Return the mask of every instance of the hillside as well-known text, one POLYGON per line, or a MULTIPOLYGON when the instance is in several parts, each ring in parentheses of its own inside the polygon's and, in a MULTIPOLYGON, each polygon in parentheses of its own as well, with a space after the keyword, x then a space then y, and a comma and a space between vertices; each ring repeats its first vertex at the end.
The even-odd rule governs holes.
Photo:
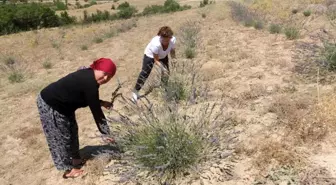
MULTIPOLYGON (((287 9, 288 1, 282 1, 282 7, 275 4, 267 5, 262 1, 258 4, 245 4, 249 7, 255 8, 262 18, 269 23, 278 21, 300 26, 300 36, 293 40, 287 39, 285 34, 271 34, 266 23, 262 30, 248 27, 232 19, 231 8, 224 0, 199 8, 199 1, 179 1, 183 4, 193 5, 191 9, 179 12, 136 17, 126 20, 72 26, 17 33, 0 37, 0 108, 0 148, 3 152, 0 161, 0 184, 27 184, 32 185, 53 184, 114 184, 119 178, 102 170, 110 162, 98 157, 89 161, 85 169, 88 174, 82 179, 64 180, 53 164, 41 126, 36 105, 36 96, 43 87, 84 65, 87 66, 94 60, 101 57, 108 57, 115 61, 118 67, 117 77, 124 82, 122 91, 126 97, 130 95, 141 66, 144 48, 162 25, 169 25, 175 33, 178 42, 176 63, 191 63, 196 66, 199 77, 199 83, 208 87, 208 96, 202 103, 221 103, 225 105, 223 111, 238 134, 238 141, 234 148, 235 152, 230 157, 202 172, 199 179, 194 180, 186 178, 176 182, 183 184, 220 184, 253 184, 258 182, 264 184, 336 184, 335 127, 335 77, 334 72, 326 70, 321 52, 323 48, 322 38, 332 42, 336 32, 325 13, 320 13, 313 9, 311 16, 305 17, 302 13, 307 7, 318 4, 327 7, 324 2, 311 2, 304 4, 297 1, 299 13, 292 15, 291 9, 287 9), (182 30, 191 23, 199 28, 195 58, 187 59, 181 41, 182 30), (23 75, 23 82, 11 83, 8 78, 14 70, 23 75), (227 175, 220 165, 225 163, 232 164, 231 175, 227 175), (292 16, 289 22, 284 14, 279 15, 282 10, 292 16), (13 61, 12 68, 6 66, 6 61, 13 61), (97 38, 103 41, 96 42, 97 38)), ((78 122, 80 147, 89 152, 96 147, 104 144, 95 136, 98 132, 89 108, 77 110, 76 117, 78 122)), ((111 99, 111 93, 117 86, 117 78, 113 78, 109 84, 100 88, 100 97, 107 100, 111 99)), ((134 0, 128 2, 142 9, 148 4, 161 4, 165 1, 146 1, 134 0)), ((90 7, 111 7, 111 2, 90 7)), ((116 102, 115 108, 121 110, 125 105, 116 102)), ((69 15, 76 15, 77 10, 69 10, 69 15)))

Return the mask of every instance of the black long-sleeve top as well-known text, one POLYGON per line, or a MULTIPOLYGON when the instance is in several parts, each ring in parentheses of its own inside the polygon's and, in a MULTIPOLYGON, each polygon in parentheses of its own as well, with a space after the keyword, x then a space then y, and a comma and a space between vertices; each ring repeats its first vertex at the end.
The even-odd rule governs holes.
POLYGON ((51 84, 44 88, 41 92, 41 97, 47 104, 60 113, 66 116, 70 116, 75 113, 76 109, 84 107, 89 106, 92 113, 95 121, 99 130, 103 134, 109 134, 109 128, 106 121, 100 105, 99 92, 99 84, 96 82, 93 70, 91 69, 84 69, 71 73, 57 81, 51 84))

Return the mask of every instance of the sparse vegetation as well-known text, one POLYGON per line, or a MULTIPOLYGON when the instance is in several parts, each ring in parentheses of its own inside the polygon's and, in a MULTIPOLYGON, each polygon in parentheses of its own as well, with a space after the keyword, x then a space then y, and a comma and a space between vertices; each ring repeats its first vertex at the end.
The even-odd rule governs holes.
POLYGON ((102 43, 103 41, 104 40, 100 37, 96 37, 96 39, 95 37, 93 41, 96 43, 102 43))
POLYGON ((191 47, 187 47, 185 50, 185 54, 186 58, 191 59, 195 57, 196 53, 195 49, 191 47))
POLYGON ((60 25, 67 25, 76 23, 76 18, 75 16, 71 16, 71 18, 68 14, 67 11, 65 11, 61 13, 60 16, 60 25))
POLYGON ((88 46, 86 45, 82 45, 81 48, 81 50, 88 50, 88 46))
POLYGON ((47 61, 43 62, 43 68, 47 69, 51 69, 52 67, 52 63, 47 61))
POLYGON ((323 55, 328 65, 328 68, 333 71, 336 69, 336 44, 331 42, 325 42, 324 45, 323 55))
POLYGON ((209 4, 209 0, 202 0, 200 3, 200 7, 203 7, 209 4))
POLYGON ((117 35, 117 30, 115 29, 111 29, 109 32, 105 33, 105 37, 107 38, 111 38, 117 35))
POLYGON ((292 12, 292 14, 297 14, 298 13, 298 9, 293 9, 292 12))
POLYGON ((14 70, 9 74, 8 79, 11 83, 19 83, 24 81, 24 77, 22 73, 16 70, 14 70))
POLYGON ((121 6, 123 4, 119 5, 117 9, 119 9, 119 12, 116 14, 117 18, 122 19, 126 19, 130 18, 135 15, 138 11, 134 6, 130 6, 129 4, 121 6))
POLYGON ((251 27, 255 25, 255 21, 254 21, 252 19, 244 21, 244 26, 249 27, 251 27))
POLYGON ((328 18, 332 21, 336 20, 336 10, 328 10, 327 14, 328 18))
MULTIPOLYGON (((127 31, 135 27, 137 27, 136 21, 132 20, 129 21, 125 22, 124 22, 115 29, 117 29, 115 34, 122 33, 127 31)), ((114 32, 114 30, 111 31, 114 32)))
POLYGON ((129 3, 127 1, 122 3, 116 8, 119 10, 120 10, 131 7, 129 3))
MULTIPOLYGON (((187 100, 188 94, 187 86, 185 81, 181 79, 183 77, 179 77, 176 75, 171 78, 170 78, 166 84, 165 83, 163 87, 165 90, 165 97, 166 101, 173 101, 177 102, 185 100, 187 100)), ((194 57, 189 57, 192 58, 194 57)))
POLYGON ((304 16, 308 17, 309 16, 311 15, 311 11, 309 10, 307 10, 303 12, 304 16))
POLYGON ((161 5, 153 5, 145 7, 145 8, 142 13, 142 15, 148 15, 160 13, 168 13, 173 12, 186 10, 191 8, 192 7, 187 5, 183 6, 180 6, 179 3, 174 0, 166 0, 163 6, 161 5))
POLYGON ((98 22, 109 20, 113 20, 117 19, 117 15, 116 14, 112 15, 111 16, 110 12, 106 11, 102 12, 104 11, 97 10, 96 13, 93 13, 90 15, 89 16, 86 10, 82 13, 84 14, 83 17, 83 23, 87 23, 98 22))
POLYGON ((195 57, 198 38, 199 29, 195 22, 187 21, 181 28, 180 33, 181 31, 181 41, 184 45, 185 49, 184 52, 186 57, 190 59, 195 57))
POLYGON ((299 38, 300 34, 299 30, 298 29, 298 28, 291 26, 293 27, 286 27, 284 31, 287 38, 287 39, 291 40, 295 40, 295 39, 299 38))
POLYGON ((264 25, 264 23, 260 21, 255 21, 253 25, 255 29, 259 30, 262 29, 263 29, 264 25))
POLYGON ((52 47, 56 49, 59 49, 60 45, 60 44, 55 41, 52 41, 52 47))
POLYGON ((280 33, 282 29, 280 25, 276 24, 271 24, 269 27, 269 32, 272 34, 276 34, 280 33))
POLYGON ((10 56, 6 58, 4 62, 6 66, 11 68, 12 67, 13 67, 16 62, 15 58, 10 56))
POLYGON ((238 2, 230 1, 228 3, 231 9, 231 16, 234 21, 239 22, 244 24, 244 26, 249 27, 253 26, 254 27, 257 29, 262 29, 263 27, 263 21, 253 12, 246 6, 238 2))

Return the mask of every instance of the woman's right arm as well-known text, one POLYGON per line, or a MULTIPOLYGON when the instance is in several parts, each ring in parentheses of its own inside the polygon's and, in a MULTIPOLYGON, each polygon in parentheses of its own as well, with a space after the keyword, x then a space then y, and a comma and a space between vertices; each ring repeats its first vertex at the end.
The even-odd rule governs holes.
POLYGON ((154 60, 155 64, 160 65, 161 65, 160 61, 159 60, 159 55, 157 54, 153 54, 154 58, 154 60))

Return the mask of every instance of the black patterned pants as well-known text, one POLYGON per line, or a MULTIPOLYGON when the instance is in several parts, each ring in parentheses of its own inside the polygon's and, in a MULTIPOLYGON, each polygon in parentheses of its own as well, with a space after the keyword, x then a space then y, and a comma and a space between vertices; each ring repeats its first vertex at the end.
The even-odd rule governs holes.
POLYGON ((80 159, 79 151, 78 128, 75 116, 75 113, 71 116, 66 116, 58 112, 48 105, 44 101, 39 93, 37 100, 37 104, 42 125, 53 161, 55 165, 58 170, 71 170, 73 167, 72 163, 72 159, 80 159))

